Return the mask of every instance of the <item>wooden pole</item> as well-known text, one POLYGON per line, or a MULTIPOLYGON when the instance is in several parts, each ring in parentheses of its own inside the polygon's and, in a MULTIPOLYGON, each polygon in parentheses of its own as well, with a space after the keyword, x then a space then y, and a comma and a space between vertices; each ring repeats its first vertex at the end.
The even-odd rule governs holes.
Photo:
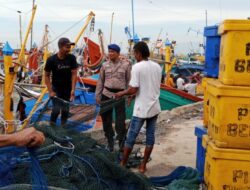
POLYGON ((21 130, 25 128, 26 128, 29 123, 30 120, 32 116, 35 112, 37 108, 42 101, 44 96, 47 92, 47 88, 44 88, 40 96, 33 107, 29 114, 29 115, 24 121, 23 125, 21 126, 21 130))
MULTIPOLYGON (((35 5, 33 10, 32 11, 32 15, 31 19, 29 23, 28 29, 27 29, 24 41, 22 44, 21 50, 19 54, 17 62, 20 63, 22 61, 23 61, 25 53, 25 48, 27 41, 30 30, 32 26, 36 10, 37 6, 35 5)), ((16 76, 15 74, 13 78, 11 82, 10 80, 9 89, 8 91, 11 93, 9 94, 12 94, 14 85, 14 82, 16 78, 16 76)), ((16 67, 15 66, 14 71, 17 72, 18 67, 16 67)))
MULTIPOLYGON (((76 45, 82 35, 85 31, 87 27, 93 16, 95 16, 95 14, 91 11, 89 14, 86 22, 82 29, 77 36, 74 42, 76 45)), ((71 51, 74 47, 73 45, 71 48, 71 51)))
POLYGON ((7 122, 7 126, 6 133, 11 133, 15 132, 15 127, 13 121, 14 121, 13 110, 12 94, 13 93, 9 91, 9 86, 10 84, 13 80, 15 74, 14 73, 14 69, 12 61, 12 55, 14 51, 10 46, 8 42, 7 41, 3 49, 4 61, 5 74, 4 91, 4 117, 7 122))

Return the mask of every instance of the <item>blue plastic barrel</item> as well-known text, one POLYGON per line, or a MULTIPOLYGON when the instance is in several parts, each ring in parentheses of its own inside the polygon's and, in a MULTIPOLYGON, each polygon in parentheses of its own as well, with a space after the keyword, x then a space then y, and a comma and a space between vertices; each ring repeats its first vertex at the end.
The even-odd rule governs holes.
POLYGON ((204 172, 205 158, 205 154, 206 152, 202 145, 202 139, 203 135, 206 135, 207 133, 207 129, 202 126, 196 126, 195 129, 195 134, 197 137, 197 143, 196 160, 196 167, 200 174, 203 181, 204 176, 204 172))
POLYGON ((219 70, 219 66, 220 48, 220 44, 221 38, 219 34, 218 36, 218 26, 209 26, 204 28, 204 36, 206 37, 205 62, 205 66, 204 73, 206 77, 218 78, 219 70))

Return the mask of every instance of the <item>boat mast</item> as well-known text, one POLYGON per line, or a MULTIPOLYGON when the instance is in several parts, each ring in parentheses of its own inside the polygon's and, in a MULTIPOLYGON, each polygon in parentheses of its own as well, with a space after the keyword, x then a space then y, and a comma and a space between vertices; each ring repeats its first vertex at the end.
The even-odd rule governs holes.
POLYGON ((135 39, 135 31, 134 18, 134 2, 135 1, 131 0, 132 8, 132 25, 133 39, 133 43, 135 39))
POLYGON ((42 68, 43 72, 42 70, 43 75, 42 76, 42 80, 41 84, 44 85, 45 85, 45 73, 44 68, 48 57, 49 57, 48 42, 49 44, 48 37, 49 32, 48 27, 48 26, 46 23, 45 28, 45 32, 43 38, 43 44, 42 44, 44 56, 43 54, 43 70, 42 68))
POLYGON ((207 11, 206 9, 205 14, 205 18, 206 28, 207 26, 208 20, 207 15, 208 17, 207 11))
MULTIPOLYGON (((33 41, 32 43, 33 37, 33 25, 32 24, 31 29, 30 33, 31 31, 30 44, 30 49, 32 49, 32 45, 33 41)), ((32 10, 34 10, 35 2, 35 0, 33 0, 32 3, 32 10)))
POLYGON ((91 20, 95 15, 94 12, 91 11, 88 15, 87 19, 83 27, 79 33, 78 34, 74 42, 76 44, 73 46, 71 46, 71 51, 73 49, 78 42, 81 36, 82 36, 86 29, 88 25, 91 20))
POLYGON ((112 14, 111 21, 111 25, 110 38, 110 45, 112 41, 112 35, 113 23, 114 11, 112 14))
POLYGON ((4 117, 4 118, 7 122, 6 130, 5 133, 13 133, 15 130, 15 126, 13 121, 14 119, 13 110, 13 106, 12 91, 10 91, 9 86, 13 80, 15 76, 14 68, 13 66, 12 59, 12 55, 14 52, 14 51, 10 46, 8 42, 7 41, 3 48, 4 62, 5 75, 4 88, 4 102, 3 106, 4 110, 3 109, 4 117))
MULTIPOLYGON (((207 28, 208 24, 208 14, 206 9, 205 11, 205 25, 207 28)), ((206 46, 205 48, 206 40, 205 36, 203 36, 203 54, 205 54, 205 50, 206 46)))
MULTIPOLYGON (((8 82, 8 92, 11 97, 13 91, 15 79, 16 79, 16 75, 18 67, 19 66, 21 66, 25 68, 26 66, 24 63, 23 65, 24 61, 25 51, 25 47, 27 42, 28 36, 30 32, 30 30, 33 24, 33 21, 34 19, 37 6, 35 5, 32 11, 32 14, 25 37, 21 47, 21 50, 20 50, 17 62, 16 61, 17 66, 13 66, 12 68, 13 72, 12 76, 8 82)), ((7 90, 6 88, 5 90, 7 90)))
POLYGON ((19 26, 20 40, 20 48, 22 45, 22 26, 21 22, 22 22, 21 18, 21 14, 22 12, 18 10, 17 13, 19 13, 19 26))
POLYGON ((155 42, 155 46, 154 44, 152 51, 152 57, 154 54, 154 52, 156 48, 157 44, 157 42, 160 38, 161 34, 163 30, 163 29, 162 27, 159 33, 155 42))
MULTIPOLYGON (((103 40, 103 33, 100 28, 98 31, 98 36, 101 48, 101 51, 104 56, 105 52, 103 40)), ((110 43, 111 43, 111 42, 110 41, 110 43)))

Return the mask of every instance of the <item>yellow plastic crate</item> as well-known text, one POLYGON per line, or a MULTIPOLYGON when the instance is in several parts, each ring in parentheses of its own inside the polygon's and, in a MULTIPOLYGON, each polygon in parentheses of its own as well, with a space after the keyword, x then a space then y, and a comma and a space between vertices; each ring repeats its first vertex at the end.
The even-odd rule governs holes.
POLYGON ((212 78, 208 78, 204 77, 202 80, 202 85, 204 93, 203 102, 203 121, 204 127, 206 127, 207 129, 208 123, 208 101, 207 86, 207 81, 214 80, 216 79, 212 78))
POLYGON ((204 173, 204 179, 208 190, 246 190, 250 189, 250 150, 232 149, 228 149, 220 148, 216 147, 214 143, 208 139, 209 138, 205 135, 202 142, 203 146, 206 150, 206 155, 204 173))
POLYGON ((250 20, 225 20, 219 27, 218 32, 221 36, 220 57, 219 76, 219 80, 225 84, 230 85, 237 85, 250 86, 250 20))
POLYGON ((212 137, 215 143, 218 147, 231 148, 250 149, 250 87, 242 86, 233 86, 223 85, 219 80, 207 81, 207 88, 209 103, 208 114, 208 135, 212 137))

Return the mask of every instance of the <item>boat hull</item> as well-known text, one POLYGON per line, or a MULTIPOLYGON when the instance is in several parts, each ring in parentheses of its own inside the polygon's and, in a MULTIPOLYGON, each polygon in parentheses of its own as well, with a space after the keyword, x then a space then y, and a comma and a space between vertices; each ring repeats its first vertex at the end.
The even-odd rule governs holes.
MULTIPOLYGON (((189 94, 179 90, 167 86, 162 84, 161 86, 160 95, 160 101, 161 109, 164 110, 170 110, 177 107, 187 105, 196 102, 204 100, 200 98, 189 94)), ((96 74, 88 77, 81 78, 81 81, 94 92, 97 82, 99 76, 100 75, 96 74)), ((126 110, 126 118, 129 119, 132 117, 133 111, 133 101, 132 103, 126 110)))

